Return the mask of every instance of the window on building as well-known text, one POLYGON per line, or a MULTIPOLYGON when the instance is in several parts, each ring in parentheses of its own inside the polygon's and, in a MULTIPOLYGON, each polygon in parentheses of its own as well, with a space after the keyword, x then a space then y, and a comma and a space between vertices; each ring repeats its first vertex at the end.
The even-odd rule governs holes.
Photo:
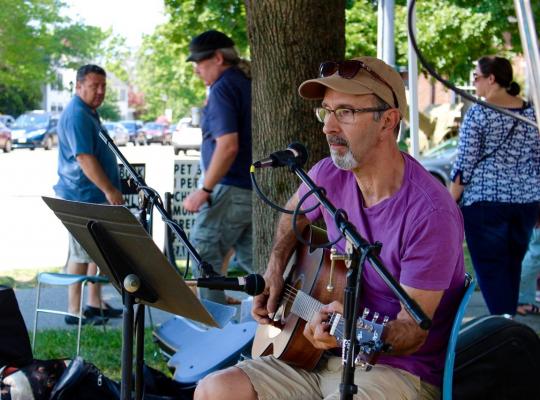
POLYGON ((51 90, 62 91, 63 89, 63 78, 62 74, 58 73, 57 72, 55 79, 51 84, 51 90))

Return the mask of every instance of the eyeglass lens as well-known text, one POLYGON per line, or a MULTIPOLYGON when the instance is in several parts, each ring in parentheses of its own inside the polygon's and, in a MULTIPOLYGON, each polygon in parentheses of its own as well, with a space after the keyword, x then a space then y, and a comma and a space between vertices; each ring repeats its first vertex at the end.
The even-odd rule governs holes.
MULTIPOLYGON (((360 68, 364 67, 364 64, 356 60, 349 60, 341 62, 326 62, 321 64, 320 69, 320 77, 327 77, 333 75, 337 71, 340 76, 345 79, 351 79, 359 72, 360 68)), ((366 69, 367 73, 369 71, 366 69)))

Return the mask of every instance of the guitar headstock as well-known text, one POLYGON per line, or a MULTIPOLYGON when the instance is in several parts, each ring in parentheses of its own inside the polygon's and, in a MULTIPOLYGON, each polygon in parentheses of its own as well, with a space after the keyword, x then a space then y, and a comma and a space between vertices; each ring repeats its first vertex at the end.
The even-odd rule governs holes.
MULTIPOLYGON (((362 316, 358 318, 356 326, 356 337, 358 344, 358 354, 355 360, 356 365, 360 368, 369 371, 375 363, 376 359, 380 351, 385 350, 387 346, 382 340, 382 334, 389 320, 388 316, 381 317, 378 312, 374 312, 369 319, 370 309, 364 308, 362 316)), ((331 327, 330 334, 335 335, 341 347, 342 343, 344 329, 343 325, 344 321, 340 314, 332 314, 329 319, 329 323, 331 327)))

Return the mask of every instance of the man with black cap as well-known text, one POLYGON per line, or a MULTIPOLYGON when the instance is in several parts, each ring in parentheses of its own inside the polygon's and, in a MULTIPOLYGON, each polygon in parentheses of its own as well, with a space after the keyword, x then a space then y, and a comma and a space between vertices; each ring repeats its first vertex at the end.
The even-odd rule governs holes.
MULTIPOLYGON (((303 98, 322 100, 321 106, 316 108, 316 117, 323 125, 331 156, 320 161, 311 169, 310 175, 317 185, 324 188, 328 198, 337 208, 345 210, 349 220, 367 241, 382 243, 380 257, 387 269, 432 320, 433 324, 429 331, 421 330, 393 293, 368 263, 363 267, 361 296, 357 301, 360 310, 369 309, 368 319, 374 318, 374 312, 390 318, 382 334, 387 352, 380 354, 374 367, 369 372, 356 368, 354 380, 359 389, 354 399, 439 399, 445 353, 453 317, 460 302, 464 286, 463 237, 463 221, 459 210, 447 191, 415 160, 407 154, 400 152, 397 143, 400 120, 407 115, 407 104, 403 80, 394 69, 382 61, 372 57, 360 57, 351 60, 321 63, 319 77, 302 83, 298 91, 303 98)), ((271 356, 244 361, 235 366, 208 376, 199 383, 194 399, 338 399, 342 370, 342 361, 337 339, 329 333, 328 316, 332 312, 343 313, 342 303, 335 301, 325 306, 305 326, 304 335, 316 349, 328 350, 313 372, 297 368, 271 356)), ((283 274, 288 258, 296 243, 290 215, 283 214, 279 222, 272 252, 265 275, 266 288, 264 293, 254 298, 252 313, 260 324, 269 324, 284 287, 283 274)), ((344 253, 345 242, 329 213, 311 196, 301 208, 313 210, 297 219, 299 231, 313 221, 323 218, 331 241, 337 240, 336 246, 339 252, 344 253)), ((308 190, 304 184, 288 202, 287 208, 293 210, 308 190)))
MULTIPOLYGON (((234 41, 220 31, 210 30, 195 37, 190 44, 190 54, 187 60, 193 62, 196 74, 200 77, 208 88, 207 103, 202 112, 201 125, 203 136, 201 152, 204 175, 203 185, 184 200, 183 205, 186 210, 197 213, 196 220, 190 236, 202 259, 219 271, 224 259, 231 248, 235 250, 236 258, 240 266, 247 271, 252 271, 251 183, 249 169, 252 162, 251 121, 251 79, 241 67, 246 64, 238 55, 234 47, 234 41)), ((208 290, 201 290, 201 296, 216 302, 225 303, 224 291, 208 290)), ((194 270, 195 275, 200 276, 201 271, 194 270)))

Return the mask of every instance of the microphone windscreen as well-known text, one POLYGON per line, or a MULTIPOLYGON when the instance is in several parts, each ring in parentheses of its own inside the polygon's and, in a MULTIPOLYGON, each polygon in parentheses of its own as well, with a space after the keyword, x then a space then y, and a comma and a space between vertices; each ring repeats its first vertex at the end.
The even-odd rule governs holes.
POLYGON ((245 281, 245 292, 251 296, 255 296, 260 294, 264 291, 265 287, 265 283, 264 279, 261 275, 257 274, 251 274, 244 277, 245 281))
POLYGON ((305 164, 308 158, 308 152, 306 148, 302 143, 298 142, 294 142, 292 143, 287 147, 297 153, 296 159, 297 161, 297 165, 302 166, 305 164))

